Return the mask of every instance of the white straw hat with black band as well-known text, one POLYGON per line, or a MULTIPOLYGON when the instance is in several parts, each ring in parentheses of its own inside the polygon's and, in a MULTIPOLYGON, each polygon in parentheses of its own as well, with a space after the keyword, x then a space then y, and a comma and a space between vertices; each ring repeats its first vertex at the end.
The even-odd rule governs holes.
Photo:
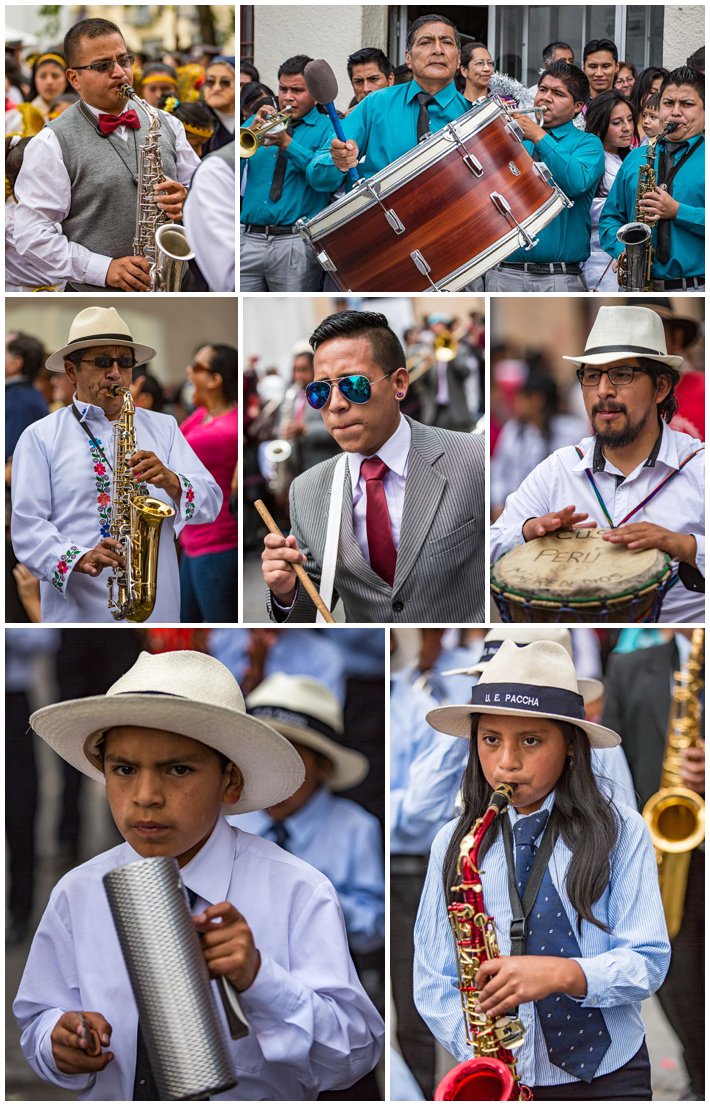
POLYGON ((217 659, 200 652, 183 650, 152 655, 143 651, 133 666, 103 695, 57 703, 37 710, 29 720, 34 729, 64 760, 92 779, 105 782, 99 744, 108 728, 123 726, 136 726, 163 730, 191 738, 219 752, 239 767, 245 782, 238 803, 222 807, 225 814, 239 814, 262 809, 285 800, 299 788, 305 777, 303 762, 291 743, 269 725, 247 714, 241 690, 230 671, 217 659))
POLYGON ((601 306, 589 335, 584 353, 576 356, 563 355, 563 359, 578 365, 598 366, 628 357, 633 358, 643 357, 656 361, 676 371, 683 362, 683 356, 668 355, 663 324, 658 313, 645 307, 622 306, 601 306))
POLYGON ((610 748, 620 744, 621 740, 618 734, 608 728, 586 720, 583 697, 580 693, 573 661, 563 646, 551 641, 541 641, 520 647, 509 640, 504 641, 481 675, 480 681, 472 690, 471 703, 437 708, 427 713, 426 720, 437 731, 467 739, 471 736, 471 716, 480 714, 537 717, 574 724, 585 732, 593 748, 610 748))
MULTIPOLYGON (((485 636, 481 655, 476 664, 469 667, 443 671, 442 676, 455 675, 480 675, 493 657, 498 651, 503 641, 511 640, 519 647, 540 640, 554 641, 563 646, 573 659, 572 639, 570 630, 566 626, 546 625, 520 624, 501 624, 491 628, 485 636)), ((601 680, 580 677, 578 681, 579 691, 586 703, 594 702, 602 696, 605 687, 601 680)))
POLYGON ((250 715, 267 723, 285 737, 326 757, 333 765, 333 770, 325 782, 325 786, 332 791, 346 790, 355 786, 367 776, 370 763, 364 754, 339 744, 338 738, 344 733, 343 712, 337 699, 322 682, 308 677, 279 674, 268 676, 245 700, 250 715))
POLYGON ((51 371, 64 372, 64 360, 70 354, 82 349, 104 346, 127 346, 133 349, 137 366, 147 363, 155 357, 157 351, 151 347, 134 341, 129 328, 114 307, 88 307, 78 313, 71 324, 68 343, 49 357, 45 365, 51 371))

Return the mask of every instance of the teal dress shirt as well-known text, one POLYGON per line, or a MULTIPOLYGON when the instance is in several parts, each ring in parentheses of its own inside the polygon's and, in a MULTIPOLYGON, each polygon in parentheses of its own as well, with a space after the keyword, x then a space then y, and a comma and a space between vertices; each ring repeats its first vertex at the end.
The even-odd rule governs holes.
MULTIPOLYGON (((332 125, 327 117, 314 108, 303 119, 301 125, 294 128, 292 141, 286 149, 287 163, 281 196, 276 202, 269 198, 279 150, 279 146, 261 146, 252 157, 241 161, 241 173, 246 168, 246 182, 241 203, 241 222, 246 224, 291 226, 300 218, 308 219, 319 213, 329 202, 332 189, 327 186, 323 189, 306 181, 306 170, 315 150, 332 136, 332 125)), ((253 117, 244 125, 251 125, 253 117)))
MULTIPOLYGON (((342 122, 345 137, 356 142, 361 160, 357 167, 360 177, 371 177, 417 145, 417 125, 420 107, 416 97, 423 89, 413 80, 406 84, 391 86, 369 94, 350 113, 342 122)), ((456 88, 453 81, 437 93, 428 107, 431 133, 435 133, 470 109, 471 105, 456 88)), ((308 169, 307 178, 312 187, 320 191, 336 191, 343 183, 345 176, 334 164, 330 152, 332 131, 313 159, 308 169)))
MULTIPOLYGON (((689 140, 692 152, 678 171, 672 182, 672 196, 680 205, 676 217, 670 221, 670 256, 666 263, 661 264, 654 253, 651 277, 662 280, 674 280, 690 277, 703 277, 705 272, 705 191, 704 140, 701 134, 689 140)), ((639 170, 645 161, 648 152, 645 146, 630 151, 623 162, 601 212, 599 223, 599 238, 603 250, 614 257, 618 257, 624 248, 615 235, 623 224, 635 221, 636 196, 639 170)), ((655 157, 655 169, 657 176, 660 155, 659 142, 655 157)), ((652 229, 652 246, 656 248, 656 225, 652 229)))
POLYGON ((506 258, 509 263, 581 263, 589 257, 591 232, 591 205, 605 168, 604 149, 598 137, 580 130, 571 121, 546 132, 544 137, 536 144, 524 140, 524 146, 535 159, 546 164, 556 183, 573 203, 572 207, 561 212, 538 235, 538 244, 530 250, 519 249, 506 258))

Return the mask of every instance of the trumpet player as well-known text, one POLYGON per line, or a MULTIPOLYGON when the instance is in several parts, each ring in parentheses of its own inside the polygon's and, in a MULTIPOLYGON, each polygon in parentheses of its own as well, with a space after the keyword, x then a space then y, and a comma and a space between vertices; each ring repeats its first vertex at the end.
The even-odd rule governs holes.
MULTIPOLYGON (((16 556, 40 581, 41 621, 59 623, 114 622, 108 605, 106 568, 112 573, 125 568, 124 548, 111 534, 115 477, 112 438, 123 404, 122 395, 111 394, 114 387, 130 388, 133 368, 151 361, 157 351, 133 339, 130 328, 113 307, 90 307, 78 313, 71 326, 67 344, 48 358, 47 369, 67 375, 75 390, 72 403, 31 424, 20 437, 13 456, 13 497, 12 538, 16 556)), ((157 597, 150 621, 161 623, 180 621, 180 585, 174 539, 186 525, 213 522, 222 504, 222 491, 184 438, 172 416, 142 409, 135 410, 136 450, 128 460, 137 492, 155 497, 172 507, 176 513, 163 522, 157 565, 157 597)))
MULTIPOLYGON (((129 52, 118 25, 99 17, 80 21, 69 30, 64 41, 68 81, 81 100, 44 127, 27 148, 17 183, 16 246, 21 254, 28 253, 44 266, 47 284, 67 280, 67 292, 113 289, 141 293, 150 289, 149 259, 134 254, 139 149, 146 139, 148 124, 144 110, 135 111, 120 91, 121 85, 132 83, 134 56, 129 52)), ((168 113, 161 113, 160 153, 166 179, 156 187, 157 205, 174 221, 179 221, 191 176, 200 163, 187 140, 183 125, 168 113)))
POLYGON ((684 65, 673 71, 665 78, 660 91, 659 121, 663 130, 671 123, 674 128, 657 141, 653 165, 654 179, 648 189, 640 187, 647 154, 646 146, 633 150, 623 162, 600 217, 599 234, 602 249, 617 259, 626 246, 617 239, 617 232, 627 223, 642 220, 652 229, 653 257, 649 291, 671 291, 678 292, 703 290, 705 278, 705 157, 704 132, 704 75, 684 65))
MULTIPOLYGON (((331 189, 327 184, 324 189, 306 182, 306 170, 315 152, 333 130, 328 117, 319 113, 305 83, 304 71, 311 57, 298 55, 284 61, 278 69, 278 110, 289 114, 288 122, 267 132, 254 153, 242 163, 242 191, 240 241, 241 291, 319 291, 322 286, 322 269, 311 248, 298 234, 296 223, 299 218, 309 219, 319 213, 329 202, 331 189)), ((246 128, 261 127, 277 112, 266 104, 244 124, 246 128)))

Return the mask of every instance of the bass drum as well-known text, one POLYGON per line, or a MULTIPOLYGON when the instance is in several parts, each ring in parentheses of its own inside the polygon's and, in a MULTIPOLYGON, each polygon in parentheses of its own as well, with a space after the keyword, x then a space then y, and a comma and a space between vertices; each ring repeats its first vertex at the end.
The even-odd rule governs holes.
POLYGON ((299 221, 299 230, 315 251, 319 261, 342 291, 375 292, 457 291, 522 247, 534 246, 537 234, 565 208, 573 205, 553 181, 545 163, 534 162, 522 143, 522 131, 497 98, 491 96, 373 176, 359 181, 351 192, 308 221, 299 221))

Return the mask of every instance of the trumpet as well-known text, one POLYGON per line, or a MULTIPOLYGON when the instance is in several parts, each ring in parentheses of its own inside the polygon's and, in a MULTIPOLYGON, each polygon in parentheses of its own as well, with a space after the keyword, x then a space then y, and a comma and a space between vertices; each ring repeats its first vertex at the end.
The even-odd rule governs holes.
POLYGON ((292 108, 288 108, 271 116, 263 122, 256 124, 251 127, 240 127, 240 158, 250 158, 265 141, 270 132, 277 133, 287 127, 291 119, 292 108))

